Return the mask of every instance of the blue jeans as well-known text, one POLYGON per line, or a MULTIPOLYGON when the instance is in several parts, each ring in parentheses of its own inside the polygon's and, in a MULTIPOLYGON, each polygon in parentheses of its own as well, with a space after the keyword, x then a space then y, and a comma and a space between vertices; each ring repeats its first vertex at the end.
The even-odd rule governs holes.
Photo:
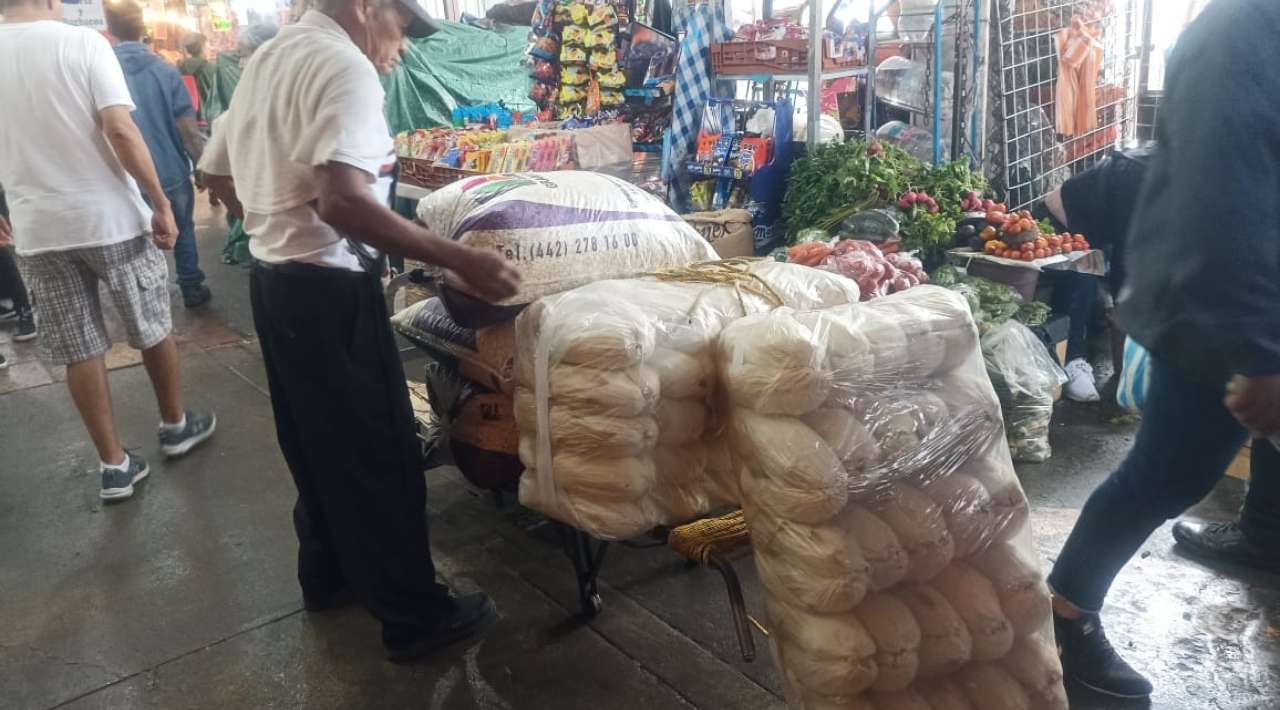
POLYGON ((165 191, 177 223, 178 235, 174 248, 174 257, 179 287, 190 287, 202 284, 206 277, 200 269, 195 233, 194 218, 195 191, 190 179, 178 186, 165 191))
MULTIPOLYGON (((1151 378, 1141 425, 1133 446, 1120 467, 1098 486, 1088 499, 1048 579, 1056 594, 1084 611, 1098 612, 1116 575, 1153 532, 1167 520, 1176 517, 1207 495, 1220 479, 1249 435, 1224 406, 1225 382, 1198 380, 1152 357, 1151 378)), ((1280 542, 1280 454, 1268 441, 1254 442, 1250 487, 1241 517, 1241 526, 1252 542, 1275 550, 1280 542)))
POLYGON ((1065 313, 1069 316, 1069 326, 1065 364, 1077 359, 1089 360, 1089 349, 1088 336, 1097 296, 1098 276, 1069 271, 1056 274, 1051 306, 1054 312, 1065 313))

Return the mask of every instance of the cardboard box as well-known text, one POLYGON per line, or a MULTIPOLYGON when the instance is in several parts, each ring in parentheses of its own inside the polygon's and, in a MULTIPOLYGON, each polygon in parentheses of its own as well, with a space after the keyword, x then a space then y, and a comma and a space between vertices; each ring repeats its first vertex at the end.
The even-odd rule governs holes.
POLYGON ((751 213, 743 209, 726 209, 724 210, 692 213, 684 215, 684 219, 710 243, 721 258, 750 257, 755 254, 751 213))

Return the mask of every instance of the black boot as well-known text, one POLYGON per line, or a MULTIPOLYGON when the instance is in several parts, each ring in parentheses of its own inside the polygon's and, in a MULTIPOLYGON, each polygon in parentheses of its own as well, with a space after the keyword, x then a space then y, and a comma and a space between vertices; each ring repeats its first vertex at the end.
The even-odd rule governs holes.
POLYGON ((449 610, 437 623, 434 628, 420 632, 413 637, 394 644, 387 644, 388 656, 391 661, 401 663, 417 660, 454 643, 480 635, 498 620, 497 610, 492 600, 482 592, 450 598, 449 610))
POLYGON ((1199 523, 1187 521, 1178 521, 1173 528, 1173 536, 1177 542, 1179 551, 1208 562, 1228 562, 1271 572, 1280 571, 1280 551, 1264 549, 1249 540, 1237 521, 1208 523, 1199 523))
POLYGON ((1096 614, 1086 614, 1079 619, 1069 620, 1054 613, 1055 634, 1060 652, 1065 679, 1072 680, 1094 691, 1107 695, 1124 698, 1146 698, 1152 693, 1152 684, 1120 657, 1106 637, 1099 618, 1096 614))

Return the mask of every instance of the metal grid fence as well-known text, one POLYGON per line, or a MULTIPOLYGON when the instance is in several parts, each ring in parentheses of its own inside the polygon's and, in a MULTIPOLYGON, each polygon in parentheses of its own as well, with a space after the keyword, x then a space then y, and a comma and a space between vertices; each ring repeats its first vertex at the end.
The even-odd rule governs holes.
POLYGON ((1140 26, 1136 0, 996 0, 991 41, 991 70, 989 80, 991 116, 988 139, 989 177, 996 191, 1004 194, 1012 209, 1026 208, 1070 177, 1099 163, 1112 149, 1134 138, 1140 26), (1095 87, 1097 125, 1070 136, 1057 131, 1059 63, 1057 38, 1078 16, 1101 33, 1097 41, 1102 51, 1095 87))

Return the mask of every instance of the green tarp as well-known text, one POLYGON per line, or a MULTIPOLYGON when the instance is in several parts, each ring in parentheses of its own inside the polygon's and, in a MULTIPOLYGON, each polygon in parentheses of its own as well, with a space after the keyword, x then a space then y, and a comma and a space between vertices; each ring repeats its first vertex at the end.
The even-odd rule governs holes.
POLYGON ((440 21, 440 31, 423 40, 411 41, 399 69, 382 80, 387 95, 386 114, 392 133, 415 129, 450 125, 454 107, 502 101, 511 110, 531 110, 535 107, 527 97, 532 81, 522 61, 528 41, 529 27, 499 26, 497 30, 482 30, 459 23, 440 21))
POLYGON ((226 110, 230 103, 231 97, 241 75, 240 57, 238 51, 233 50, 218 53, 215 63, 215 70, 209 99, 203 111, 206 120, 210 122, 226 110))

